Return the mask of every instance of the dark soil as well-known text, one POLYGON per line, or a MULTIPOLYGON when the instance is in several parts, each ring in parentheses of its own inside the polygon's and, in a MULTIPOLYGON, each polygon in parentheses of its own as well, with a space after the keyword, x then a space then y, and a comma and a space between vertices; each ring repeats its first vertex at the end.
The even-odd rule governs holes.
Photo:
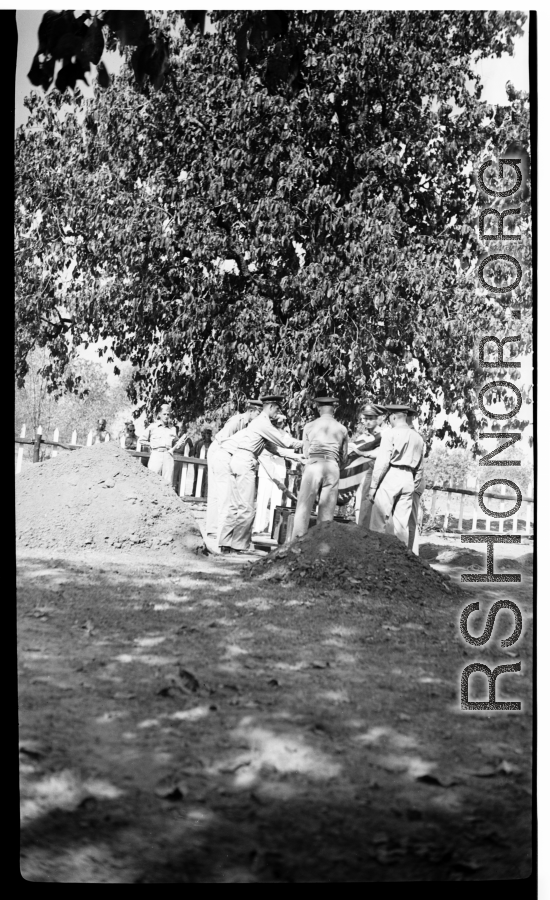
POLYGON ((291 582, 322 591, 326 588, 347 590, 351 596, 359 595, 365 604, 391 600, 393 606, 399 601, 409 609, 419 603, 432 602, 449 605, 451 596, 461 591, 450 583, 449 577, 434 570, 429 563, 413 554, 394 536, 376 533, 354 525, 331 522, 311 529, 306 535, 291 542, 251 565, 249 572, 251 578, 286 584, 291 582))
MULTIPOLYGON (((307 536, 242 570, 239 559, 197 555, 198 533, 184 505, 163 482, 114 446, 100 445, 39 465, 18 479, 18 634, 23 876, 33 883, 306 883, 525 879, 531 868, 531 648, 532 580, 524 560, 521 584, 459 587, 463 566, 483 566, 483 555, 428 548, 432 564, 409 553, 397 540, 348 525, 316 526, 307 536), (460 675, 471 661, 490 666, 521 662, 521 671, 498 676, 497 699, 521 700, 521 712, 461 711, 460 675), (513 630, 509 610, 499 612, 491 640, 483 647, 470 646, 459 636, 460 611, 475 598, 482 608, 468 620, 471 631, 481 633, 489 605, 508 596, 521 606, 524 627, 519 642, 504 650, 499 642, 513 630)), ((477 674, 470 679, 470 699, 487 699, 487 679, 477 674)))
MULTIPOLYGON (((285 883, 516 879, 530 874, 531 676, 530 579, 513 592, 525 615, 522 639, 504 652, 498 640, 511 630, 507 611, 498 616, 494 637, 484 648, 468 647, 459 636, 458 617, 472 594, 394 600, 373 588, 369 596, 344 587, 276 583, 240 576, 236 565, 221 558, 185 557, 185 562, 150 552, 57 554, 21 550, 19 561, 22 871, 27 881, 71 883, 285 883), (521 699, 521 713, 462 712, 459 703, 460 672, 472 660, 493 666, 522 660, 522 672, 499 678, 497 698, 521 699)), ((487 590, 475 594, 485 608, 504 592, 487 590)), ((473 680, 472 696, 485 699, 486 684, 473 680)))

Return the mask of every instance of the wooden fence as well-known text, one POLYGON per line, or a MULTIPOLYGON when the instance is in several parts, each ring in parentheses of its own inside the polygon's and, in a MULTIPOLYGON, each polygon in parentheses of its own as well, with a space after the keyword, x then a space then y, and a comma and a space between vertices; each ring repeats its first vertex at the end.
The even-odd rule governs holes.
POLYGON ((479 490, 457 487, 432 486, 426 489, 422 497, 423 519, 422 533, 430 531, 445 533, 460 533, 485 531, 503 534, 517 534, 534 535, 534 501, 532 496, 522 496, 522 502, 512 516, 501 515, 516 506, 516 494, 490 491, 486 491, 483 496, 485 505, 495 513, 501 513, 498 517, 489 516, 479 505, 479 490))
MULTIPOLYGON (((203 486, 205 480, 206 456, 205 447, 202 448, 200 457, 190 457, 189 452, 189 447, 185 446, 183 453, 174 453, 174 469, 173 486, 179 496, 186 500, 191 500, 201 503, 206 503, 206 496, 203 486)), ((20 436, 15 435, 15 443, 17 448, 15 470, 18 475, 22 470, 25 446, 32 446, 32 462, 45 461, 45 448, 51 448, 51 457, 57 456, 59 447, 63 450, 72 451, 93 444, 94 432, 90 431, 86 437, 86 443, 77 443, 77 432, 73 431, 70 443, 59 441, 59 430, 55 429, 52 441, 43 437, 42 428, 38 427, 33 438, 26 438, 26 426, 23 424, 20 436)), ((150 450, 138 451, 125 450, 130 455, 147 461, 150 455, 150 450)))
MULTIPOLYGON (((534 535, 534 501, 532 496, 523 497, 520 507, 511 517, 491 517, 479 508, 478 490, 459 487, 435 486, 427 487, 422 497, 422 532, 460 533, 485 531, 489 532, 534 535)), ((287 468, 281 458, 268 455, 259 468, 256 518, 254 524, 254 533, 271 532, 276 507, 292 505, 292 501, 270 477, 274 477, 291 492, 295 490, 296 470, 287 468)), ((173 487, 182 499, 201 504, 206 504, 206 449, 202 447, 200 457, 189 456, 189 448, 185 446, 184 453, 174 453, 174 468, 173 487)), ((16 475, 21 471, 25 446, 33 446, 32 458, 34 463, 43 460, 43 448, 51 447, 51 456, 56 456, 59 448, 69 451, 93 444, 93 432, 88 433, 85 444, 77 444, 77 432, 73 431, 70 443, 59 442, 59 430, 55 429, 52 440, 45 439, 39 426, 33 438, 26 438, 26 429, 24 425, 19 436, 15 435, 16 452, 16 475)), ((487 491, 484 495, 485 505, 489 500, 496 501, 490 508, 501 513, 515 506, 515 495, 487 491)), ((126 450, 127 454, 146 460, 150 455, 149 451, 126 450)))

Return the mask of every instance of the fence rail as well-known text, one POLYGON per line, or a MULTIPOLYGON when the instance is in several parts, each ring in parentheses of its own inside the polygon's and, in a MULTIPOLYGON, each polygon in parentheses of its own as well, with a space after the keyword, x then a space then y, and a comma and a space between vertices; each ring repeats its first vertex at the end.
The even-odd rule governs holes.
MULTIPOLYGON (((205 455, 198 457, 188 455, 190 449, 186 447, 183 453, 173 453, 174 465, 174 471, 171 485, 182 499, 201 504, 206 504, 207 483, 205 470, 207 465, 205 455)), ((54 440, 45 439, 40 428, 36 432, 34 438, 26 437, 26 426, 22 426, 21 435, 15 435, 16 455, 16 474, 20 473, 22 469, 25 446, 33 446, 32 462, 40 462, 44 457, 44 448, 51 448, 51 457, 56 456, 59 450, 73 451, 93 444, 93 432, 88 433, 86 444, 77 442, 77 432, 73 431, 70 443, 60 441, 58 429, 54 431, 54 440)), ((140 458, 145 465, 151 454, 150 450, 125 450, 128 455, 140 458)))
MULTIPOLYGON (((533 496, 523 496, 520 506, 513 516, 502 516, 502 505, 516 499, 513 493, 484 492, 484 497, 499 501, 501 516, 491 517, 479 508, 479 491, 471 488, 434 485, 426 488, 421 503, 423 518, 422 532, 460 533, 479 530, 518 534, 522 532, 531 537, 534 533, 533 496)), ((207 489, 206 454, 203 446, 200 457, 188 455, 189 448, 185 447, 184 453, 173 453, 174 471, 171 485, 182 499, 202 503, 206 503, 207 489)), ((71 443, 60 441, 58 429, 54 431, 54 441, 43 437, 41 427, 37 429, 34 438, 26 437, 26 425, 22 426, 21 435, 15 435, 16 455, 16 475, 21 471, 25 446, 33 445, 33 462, 39 462, 42 446, 52 447, 52 456, 57 455, 58 448, 69 451, 92 445, 93 433, 88 434, 86 444, 77 443, 77 432, 73 430, 71 443)), ((260 466, 259 476, 255 533, 271 530, 275 508, 291 502, 268 477, 265 470, 260 466)), ((273 456, 271 464, 272 474, 288 489, 292 491, 296 474, 294 470, 284 472, 284 461, 273 456)), ((125 450, 129 455, 147 460, 151 454, 149 450, 125 450)))
POLYGON ((516 495, 511 493, 484 492, 483 497, 498 500, 497 508, 492 511, 501 515, 489 516, 479 505, 479 490, 435 485, 427 487, 422 497, 423 519, 423 532, 433 531, 458 534, 483 530, 490 532, 518 534, 522 532, 530 536, 534 534, 534 496, 522 496, 520 506, 512 516, 503 515, 505 505, 509 510, 511 501, 515 507, 516 495))

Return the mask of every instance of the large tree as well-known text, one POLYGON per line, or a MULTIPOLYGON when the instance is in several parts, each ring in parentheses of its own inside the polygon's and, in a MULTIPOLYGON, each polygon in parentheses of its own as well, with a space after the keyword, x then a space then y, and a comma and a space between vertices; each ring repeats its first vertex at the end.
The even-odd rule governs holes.
MULTIPOLYGON (((475 194, 470 171, 484 153, 505 153, 512 140, 527 145, 526 100, 511 93, 509 107, 494 108, 480 101, 481 84, 472 67, 475 59, 510 52, 526 16, 521 13, 486 12, 290 11, 284 13, 244 12, 220 13, 215 34, 189 29, 177 14, 149 18, 150 32, 171 54, 155 90, 129 62, 107 88, 86 103, 79 91, 30 96, 30 119, 17 135, 17 361, 19 378, 24 378, 27 352, 46 343, 56 363, 49 376, 59 383, 73 348, 81 341, 113 340, 113 353, 136 366, 132 397, 150 407, 164 397, 173 398, 177 412, 202 413, 261 390, 280 387, 288 396, 295 423, 307 416, 308 398, 319 384, 338 394, 344 418, 352 424, 359 404, 366 399, 411 400, 428 411, 423 424, 428 431, 443 399, 445 411, 463 413, 462 431, 476 430, 474 346, 481 334, 502 334, 511 321, 510 302, 477 293, 476 258, 480 250, 471 212, 475 194)), ((512 333, 521 333, 521 349, 528 345, 529 266, 520 285, 509 297, 526 312, 512 333)), ((506 285, 512 278, 506 270, 498 276, 506 285)), ((528 211, 528 194, 523 193, 521 210, 528 211)))

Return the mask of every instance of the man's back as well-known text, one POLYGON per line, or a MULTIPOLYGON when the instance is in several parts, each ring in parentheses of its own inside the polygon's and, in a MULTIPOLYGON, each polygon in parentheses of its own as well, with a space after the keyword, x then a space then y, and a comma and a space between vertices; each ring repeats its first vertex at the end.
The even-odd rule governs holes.
POLYGON ((418 432, 408 426, 392 428, 386 439, 388 441, 391 434, 392 450, 390 462, 392 465, 407 466, 416 469, 423 459, 425 443, 418 432))
POLYGON ((347 441, 348 433, 346 428, 331 415, 323 414, 307 425, 304 431, 304 440, 308 443, 309 457, 322 456, 327 456, 340 463, 347 454, 347 441))

